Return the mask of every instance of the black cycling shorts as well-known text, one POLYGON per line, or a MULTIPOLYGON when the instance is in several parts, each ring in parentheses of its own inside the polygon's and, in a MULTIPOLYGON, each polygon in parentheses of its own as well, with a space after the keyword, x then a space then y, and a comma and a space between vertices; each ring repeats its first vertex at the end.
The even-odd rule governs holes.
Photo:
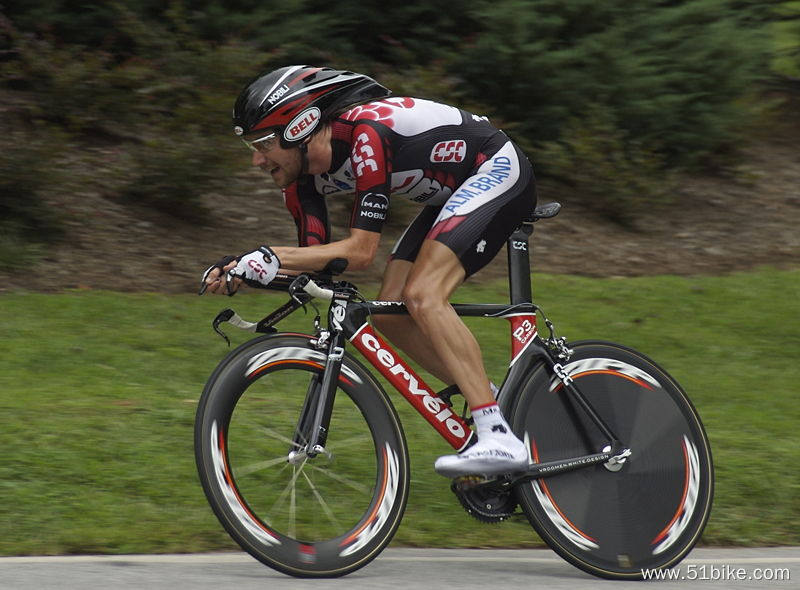
POLYGON ((414 261, 425 239, 434 239, 446 245, 457 255, 469 277, 488 264, 496 255, 522 221, 531 215, 536 205, 535 179, 531 164, 519 148, 512 141, 508 141, 477 167, 473 172, 453 193, 444 204, 436 206, 425 206, 404 232, 393 249, 391 259, 414 261))

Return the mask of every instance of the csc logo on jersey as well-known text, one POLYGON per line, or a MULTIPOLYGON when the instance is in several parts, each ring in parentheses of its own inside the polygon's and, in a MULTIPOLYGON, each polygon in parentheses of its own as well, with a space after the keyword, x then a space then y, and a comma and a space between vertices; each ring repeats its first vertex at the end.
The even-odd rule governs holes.
POLYGON ((437 143, 431 151, 430 160, 435 163, 441 163, 452 162, 457 163, 461 162, 465 159, 467 150, 466 143, 464 140, 452 140, 437 143))

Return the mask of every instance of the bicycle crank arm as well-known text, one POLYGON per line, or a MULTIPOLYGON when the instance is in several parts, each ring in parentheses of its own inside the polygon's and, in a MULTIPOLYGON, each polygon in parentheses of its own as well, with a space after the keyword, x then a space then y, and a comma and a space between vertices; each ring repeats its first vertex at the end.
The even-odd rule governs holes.
POLYGON ((559 474, 570 471, 609 461, 615 455, 610 452, 602 452, 583 456, 540 463, 529 464, 528 469, 520 476, 514 480, 514 482, 532 480, 559 474))
POLYGON ((593 454, 539 463, 531 463, 525 471, 507 475, 493 479, 482 479, 478 476, 467 476, 456 479, 458 485, 464 489, 476 489, 480 488, 498 491, 507 490, 518 484, 559 474, 599 464, 603 464, 610 471, 614 472, 620 470, 631 453, 630 449, 615 449, 593 454))

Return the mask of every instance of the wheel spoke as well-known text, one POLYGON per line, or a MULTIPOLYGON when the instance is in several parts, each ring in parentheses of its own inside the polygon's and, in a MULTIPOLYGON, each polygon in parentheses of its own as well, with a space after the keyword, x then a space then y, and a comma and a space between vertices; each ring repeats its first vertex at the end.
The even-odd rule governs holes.
POLYGON ((294 467, 295 473, 293 474, 290 498, 288 534, 291 538, 296 538, 296 487, 294 483, 301 472, 303 467, 299 468, 294 467))
POLYGON ((239 477, 245 476, 280 464, 287 464, 287 456, 283 456, 270 460, 262 461, 235 468, 236 475, 239 477))
POLYGON ((269 515, 281 512, 280 508, 286 500, 288 495, 290 503, 289 511, 290 521, 293 521, 292 506, 295 500, 295 495, 296 482, 303 468, 303 464, 297 466, 293 466, 293 473, 291 478, 287 483, 280 495, 275 501, 269 511, 269 515))
POLYGON ((319 503, 323 511, 333 525, 340 529, 341 527, 340 523, 333 513, 331 509, 307 474, 304 471, 303 476, 307 482, 312 492, 319 503))
POLYGON ((355 444, 363 442, 368 442, 371 447, 372 439, 369 435, 358 435, 345 439, 337 440, 333 443, 326 444, 326 450, 331 451, 341 448, 345 448, 352 449, 355 444))
POLYGON ((345 477, 325 468, 317 466, 312 463, 308 463, 309 468, 318 471, 331 478, 359 492, 367 494, 371 492, 372 488, 352 479, 345 477))
POLYGON ((296 443, 292 440, 270 428, 262 427, 261 431, 268 436, 297 448, 304 448, 305 445, 303 445, 296 443))

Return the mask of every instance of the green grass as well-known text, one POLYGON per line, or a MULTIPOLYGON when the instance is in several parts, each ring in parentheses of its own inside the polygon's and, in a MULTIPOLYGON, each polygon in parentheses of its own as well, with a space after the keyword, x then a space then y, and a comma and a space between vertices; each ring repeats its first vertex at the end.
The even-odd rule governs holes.
MULTIPOLYGON (((207 376, 227 350, 210 328, 210 320, 220 308, 231 305, 245 317, 258 318, 285 298, 279 295, 249 294, 232 299, 81 291, 55 295, 17 293, 0 296, 0 409, 3 417, 0 440, 5 456, 0 466, 0 554, 183 552, 234 548, 209 509, 195 474, 192 442, 195 405, 207 376)), ((800 471, 795 456, 800 444, 800 388, 799 271, 762 270, 721 277, 600 279, 535 275, 535 299, 569 339, 599 338, 622 342, 653 357, 682 383, 702 415, 714 450, 717 478, 715 505, 703 542, 710 544, 800 544, 800 471)), ((531 546, 540 542, 523 521, 484 526, 466 515, 450 492, 447 481, 433 473, 432 462, 450 448, 392 391, 411 447, 413 492, 395 544, 442 546, 531 546)), ((469 320, 482 345, 491 376, 500 381, 508 351, 509 335, 505 321, 469 320)), ((504 302, 507 290, 503 281, 479 285, 477 281, 458 294, 457 301, 504 302)), ((286 329, 309 331, 311 318, 299 312, 284 323, 286 329)), ((247 334, 236 333, 233 342, 245 341, 247 334)))

